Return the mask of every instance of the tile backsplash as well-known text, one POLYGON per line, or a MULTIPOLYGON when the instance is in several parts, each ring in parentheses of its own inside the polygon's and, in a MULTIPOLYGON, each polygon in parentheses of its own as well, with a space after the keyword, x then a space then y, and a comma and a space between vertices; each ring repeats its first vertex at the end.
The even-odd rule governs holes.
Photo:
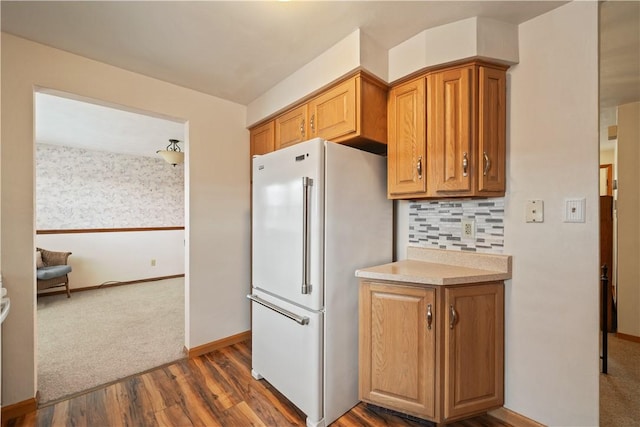
POLYGON ((409 205, 409 245, 419 247, 482 252, 489 253, 502 253, 504 244, 504 198, 490 198, 492 199, 464 200, 413 201, 409 205), (462 219, 471 219, 475 221, 475 239, 466 238, 462 236, 462 219))

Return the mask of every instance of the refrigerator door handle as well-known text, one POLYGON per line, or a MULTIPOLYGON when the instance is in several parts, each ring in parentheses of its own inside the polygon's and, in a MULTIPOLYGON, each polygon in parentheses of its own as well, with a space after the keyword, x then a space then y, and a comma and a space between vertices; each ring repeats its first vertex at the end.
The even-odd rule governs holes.
POLYGON ((311 288, 309 274, 309 265, 310 261, 309 256, 310 229, 309 225, 310 219, 310 195, 311 197, 310 187, 313 186, 313 179, 306 177, 302 177, 303 193, 303 241, 302 280, 301 294, 307 294, 311 293, 311 288))
POLYGON ((259 304, 276 312, 302 325, 306 325, 310 322, 308 317, 299 316, 289 311, 262 299, 260 297, 251 294, 246 297, 254 302, 259 304))

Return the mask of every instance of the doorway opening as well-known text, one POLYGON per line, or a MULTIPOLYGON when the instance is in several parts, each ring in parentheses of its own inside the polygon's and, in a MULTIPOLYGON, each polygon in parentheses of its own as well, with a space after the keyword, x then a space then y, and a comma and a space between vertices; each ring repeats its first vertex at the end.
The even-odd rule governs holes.
POLYGON ((640 2, 600 2, 600 168, 600 233, 601 265, 608 265, 608 280, 601 280, 601 347, 602 365, 600 379, 600 425, 631 425, 640 420, 640 372, 636 369, 640 362, 640 273, 637 256, 640 251, 640 227, 637 222, 640 215, 640 175, 637 164, 640 158, 640 54, 640 2))
POLYGON ((188 129, 184 122, 131 111, 57 91, 40 90, 35 93, 35 246, 49 251, 72 252, 68 257, 70 298, 61 287, 38 291, 37 312, 37 363, 36 374, 41 406, 46 404, 173 361, 184 357, 185 281, 185 164, 171 165, 155 153, 164 150, 170 139, 179 140, 184 151, 188 129))

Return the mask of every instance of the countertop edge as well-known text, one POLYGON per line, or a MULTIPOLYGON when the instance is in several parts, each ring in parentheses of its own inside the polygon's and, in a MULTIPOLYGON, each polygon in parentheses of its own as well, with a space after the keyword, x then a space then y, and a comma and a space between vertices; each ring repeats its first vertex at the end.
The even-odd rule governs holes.
POLYGON ((507 273, 500 273, 500 272, 470 276, 446 277, 432 277, 398 274, 383 273, 357 270, 355 275, 359 278, 364 279, 370 279, 406 283, 412 283, 426 285, 442 286, 453 285, 458 285, 476 283, 484 283, 496 281, 502 281, 510 279, 511 275, 507 273))

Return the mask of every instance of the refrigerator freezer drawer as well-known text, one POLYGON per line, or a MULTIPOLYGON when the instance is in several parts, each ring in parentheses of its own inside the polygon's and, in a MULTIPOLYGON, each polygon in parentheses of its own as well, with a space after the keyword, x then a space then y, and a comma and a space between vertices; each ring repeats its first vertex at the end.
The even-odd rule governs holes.
POLYGON ((308 416, 307 425, 320 425, 323 419, 322 388, 323 369, 322 356, 322 331, 323 313, 308 311, 266 294, 256 291, 252 296, 252 361, 252 375, 256 378, 264 378, 308 416))

